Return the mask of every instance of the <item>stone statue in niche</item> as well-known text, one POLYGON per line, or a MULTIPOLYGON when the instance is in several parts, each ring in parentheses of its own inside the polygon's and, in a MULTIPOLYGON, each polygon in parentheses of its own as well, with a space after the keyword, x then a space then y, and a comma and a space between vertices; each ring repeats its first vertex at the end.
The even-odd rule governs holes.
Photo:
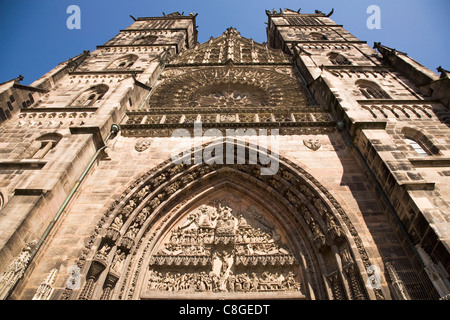
POLYGON ((108 251, 112 248, 108 245, 107 244, 103 245, 101 249, 98 252, 99 255, 105 256, 110 252, 108 251))
POLYGON ((256 208, 249 206, 246 211, 237 212, 229 205, 224 205, 219 202, 213 206, 203 205, 190 213, 172 229, 170 235, 150 259, 147 291, 163 291, 177 293, 191 293, 210 292, 214 293, 283 292, 296 292, 300 294, 300 283, 298 279, 298 269, 296 260, 273 227, 256 208), (265 270, 267 266, 271 266, 270 270, 265 270))
POLYGON ((219 216, 217 219, 216 228, 216 232, 221 233, 233 232, 235 227, 235 219, 231 213, 231 208, 226 206, 226 207, 219 206, 219 216))
POLYGON ((130 200, 128 204, 124 207, 122 211, 125 217, 128 217, 134 209, 136 207, 136 203, 132 200, 130 200))
POLYGON ((119 249, 118 249, 115 254, 111 265, 111 269, 117 272, 120 272, 121 270, 126 257, 126 254, 119 249))
POLYGON ((117 231, 121 231, 120 230, 123 225, 122 215, 118 215, 114 220, 110 227, 112 229, 117 231))

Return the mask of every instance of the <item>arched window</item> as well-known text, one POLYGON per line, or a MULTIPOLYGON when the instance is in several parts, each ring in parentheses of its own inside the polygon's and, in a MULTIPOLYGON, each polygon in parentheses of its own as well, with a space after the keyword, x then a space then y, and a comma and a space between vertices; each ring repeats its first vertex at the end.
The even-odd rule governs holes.
POLYGON ((101 84, 90 88, 83 92, 75 99, 73 103, 71 103, 71 106, 80 107, 86 107, 91 106, 97 101, 101 99, 108 90, 110 88, 106 85, 101 84))
POLYGON ((324 40, 328 40, 328 39, 324 34, 318 32, 314 32, 310 33, 310 35, 313 40, 319 41, 324 40))
POLYGON ((21 158, 30 159, 41 159, 52 149, 56 146, 61 139, 63 135, 56 133, 49 133, 41 136, 32 142, 30 146, 22 153, 21 158))
POLYGON ((335 65, 351 65, 351 63, 346 57, 341 54, 333 52, 332 51, 329 55, 328 53, 328 57, 331 63, 335 65))
POLYGON ((138 58, 138 56, 133 54, 129 54, 129 55, 124 56, 117 59, 112 62, 108 67, 108 69, 128 69, 133 66, 133 65, 136 61, 138 58))
POLYGON ((403 127, 401 131, 403 134, 405 140, 409 145, 419 156, 423 156, 440 155, 441 153, 439 149, 431 139, 419 129, 417 129, 410 127, 403 127))
POLYGON ((422 147, 419 143, 414 140, 407 138, 405 140, 414 150, 418 155, 422 157, 430 155, 422 148, 422 147))
POLYGON ((363 80, 357 80, 356 84, 361 93, 368 99, 391 99, 391 97, 377 84, 371 81, 363 80))
POLYGON ((150 45, 154 43, 156 41, 157 37, 152 35, 148 35, 148 36, 141 37, 136 39, 132 42, 132 45, 150 45))

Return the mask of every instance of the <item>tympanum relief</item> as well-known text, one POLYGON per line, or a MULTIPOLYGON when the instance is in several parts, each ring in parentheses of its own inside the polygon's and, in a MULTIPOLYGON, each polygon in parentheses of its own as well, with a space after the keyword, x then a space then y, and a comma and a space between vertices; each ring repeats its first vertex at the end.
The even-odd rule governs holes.
POLYGON ((240 212, 223 203, 217 203, 213 205, 203 205, 190 213, 172 229, 150 258, 148 273, 146 279, 145 297, 157 296, 162 293, 176 295, 184 294, 195 295, 215 294, 232 296, 251 293, 284 294, 302 296, 298 264, 288 247, 277 232, 251 204, 244 212, 240 212))

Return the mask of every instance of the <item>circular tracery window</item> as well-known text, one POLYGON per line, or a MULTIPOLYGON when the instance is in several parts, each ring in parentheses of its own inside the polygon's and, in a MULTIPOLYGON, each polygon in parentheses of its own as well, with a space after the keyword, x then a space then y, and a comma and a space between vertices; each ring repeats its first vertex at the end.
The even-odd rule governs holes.
POLYGON ((169 107, 236 107, 295 106, 308 104, 307 97, 303 88, 295 79, 279 73, 261 69, 239 68, 230 68, 228 69, 211 69, 191 72, 168 78, 155 88, 149 102, 150 108, 169 107))

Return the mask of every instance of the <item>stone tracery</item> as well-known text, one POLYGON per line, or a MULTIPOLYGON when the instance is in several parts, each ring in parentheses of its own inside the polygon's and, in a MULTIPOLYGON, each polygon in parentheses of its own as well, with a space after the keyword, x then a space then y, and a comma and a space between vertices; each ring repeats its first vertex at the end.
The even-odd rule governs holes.
POLYGON ((177 107, 211 107, 218 106, 231 107, 235 105, 246 105, 254 107, 269 106, 279 106, 288 107, 303 106, 308 104, 307 97, 302 86, 295 80, 288 76, 268 70, 244 67, 215 68, 198 70, 169 78, 156 87, 149 101, 149 109, 155 109, 166 106, 177 107))

